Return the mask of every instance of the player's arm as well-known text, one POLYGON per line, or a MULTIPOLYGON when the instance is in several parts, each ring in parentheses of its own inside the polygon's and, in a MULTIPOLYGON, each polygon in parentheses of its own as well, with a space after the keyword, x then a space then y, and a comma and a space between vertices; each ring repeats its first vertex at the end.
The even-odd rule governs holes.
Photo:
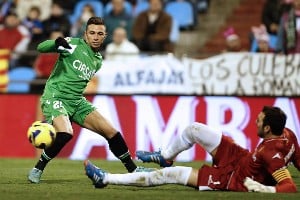
POLYGON ((66 39, 61 37, 59 37, 55 40, 46 40, 38 45, 37 50, 42 53, 53 52, 59 52, 59 50, 67 49, 71 49, 71 47, 66 39))
POLYGON ((55 40, 46 40, 42 42, 37 46, 37 50, 42 53, 55 52, 57 52, 57 50, 55 46, 55 40))
POLYGON ((282 169, 280 169, 275 171, 272 175, 273 177, 277 182, 276 187, 275 185, 276 191, 277 192, 297 192, 297 188, 294 182, 288 169, 286 168, 282 169))
POLYGON ((247 191, 266 193, 282 193, 297 192, 297 188, 292 178, 291 177, 290 173, 287 168, 283 168, 285 169, 280 169, 275 171, 272 175, 275 180, 276 180, 277 184, 274 186, 267 186, 260 183, 248 177, 246 178, 244 182, 244 186, 249 190, 247 191))

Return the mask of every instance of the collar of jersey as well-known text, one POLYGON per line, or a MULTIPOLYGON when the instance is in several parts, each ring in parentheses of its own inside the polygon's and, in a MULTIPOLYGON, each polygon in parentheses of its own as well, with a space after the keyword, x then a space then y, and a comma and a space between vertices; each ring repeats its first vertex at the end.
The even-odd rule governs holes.
POLYGON ((84 39, 82 39, 84 44, 87 46, 88 51, 91 51, 89 52, 94 53, 94 56, 98 58, 101 58, 102 57, 100 53, 101 52, 96 52, 92 50, 92 49, 87 43, 84 39))

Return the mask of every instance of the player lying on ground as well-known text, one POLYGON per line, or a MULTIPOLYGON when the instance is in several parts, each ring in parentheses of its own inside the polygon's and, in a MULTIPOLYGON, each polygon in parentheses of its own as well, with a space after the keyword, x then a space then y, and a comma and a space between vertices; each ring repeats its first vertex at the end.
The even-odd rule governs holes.
POLYGON ((146 186, 153 186, 167 184, 179 184, 197 188, 201 190, 249 191, 270 193, 283 192, 296 192, 297 188, 287 168, 288 165, 291 161, 297 169, 300 170, 300 149, 295 134, 290 130, 285 128, 286 116, 282 110, 276 107, 269 107, 265 106, 258 116, 256 122, 258 136, 263 139, 262 141, 252 153, 236 144, 231 139, 220 132, 214 130, 203 124, 195 122, 186 128, 167 149, 159 152, 153 152, 137 151, 138 158, 145 162, 154 162, 159 164, 164 168, 150 172, 140 172, 128 174, 111 174, 95 166, 90 161, 85 161, 85 170, 88 177, 92 180, 95 187, 98 188, 104 187, 108 184, 123 185, 146 186), (192 147, 196 143, 202 147, 213 156, 213 166, 204 165, 199 169, 195 169, 181 166, 171 167, 174 159, 179 153, 192 147))

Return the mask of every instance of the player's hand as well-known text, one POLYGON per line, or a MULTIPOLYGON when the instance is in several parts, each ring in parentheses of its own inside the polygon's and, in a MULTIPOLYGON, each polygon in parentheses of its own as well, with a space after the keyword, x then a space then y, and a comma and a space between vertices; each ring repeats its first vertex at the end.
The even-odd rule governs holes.
POLYGON ((60 46, 64 47, 66 49, 72 49, 72 48, 69 44, 64 38, 60 37, 58 37, 55 41, 55 46, 57 50, 59 47, 60 46))
POLYGON ((270 193, 276 193, 276 191, 275 187, 271 186, 266 186, 248 177, 246 177, 246 179, 244 181, 244 185, 248 190, 249 192, 253 192, 270 193))

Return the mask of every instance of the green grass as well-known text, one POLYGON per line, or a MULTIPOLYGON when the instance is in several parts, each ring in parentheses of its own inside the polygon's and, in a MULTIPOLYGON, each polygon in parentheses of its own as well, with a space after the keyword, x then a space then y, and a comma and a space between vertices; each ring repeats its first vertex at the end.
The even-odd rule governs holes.
MULTIPOLYGON (((66 200, 70 199, 74 200, 81 199, 113 200, 111 199, 121 200, 125 199, 132 200, 166 200, 170 199, 174 200, 178 199, 182 200, 203 199, 201 200, 214 199, 240 199, 244 200, 249 199, 265 199, 280 200, 286 199, 290 200, 295 199, 300 200, 300 193, 294 194, 271 194, 251 193, 229 192, 212 191, 206 192, 200 192, 192 188, 178 185, 168 185, 153 187, 144 187, 120 186, 110 185, 103 189, 95 189, 92 185, 90 180, 86 177, 84 173, 82 161, 73 161, 65 159, 56 159, 52 161, 46 169, 44 173, 40 184, 30 184, 27 180, 27 173, 36 161, 35 159, 0 159, 0 200, 28 199, 32 200, 37 199, 53 199, 58 200, 62 199, 66 200)), ((120 162, 114 162, 102 160, 92 160, 95 164, 108 171, 122 173, 126 171, 120 162)), ((293 167, 290 170, 300 192, 300 179, 299 172, 293 167)), ((190 163, 176 163, 176 165, 184 165, 198 168, 202 164, 199 162, 192 162, 190 163)), ((139 163, 141 165, 149 167, 154 167, 154 165, 139 163)))

